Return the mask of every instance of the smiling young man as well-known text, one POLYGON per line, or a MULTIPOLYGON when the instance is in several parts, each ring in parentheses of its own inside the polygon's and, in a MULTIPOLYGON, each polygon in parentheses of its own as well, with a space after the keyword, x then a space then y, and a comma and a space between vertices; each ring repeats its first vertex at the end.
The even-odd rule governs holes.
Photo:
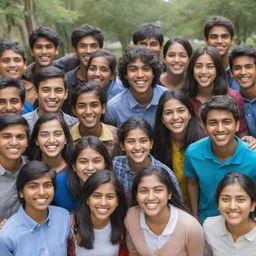
POLYGON ((58 49, 59 41, 58 35, 53 29, 46 27, 40 27, 32 31, 31 35, 29 36, 29 40, 30 52, 33 57, 35 61, 34 63, 30 64, 27 68, 25 72, 26 77, 31 81, 33 81, 35 77, 36 74, 43 68, 52 65, 53 61, 55 57, 58 53, 58 49))
POLYGON ((67 125, 70 127, 76 123, 77 119, 61 111, 61 108, 65 99, 67 98, 67 90, 63 72, 57 68, 53 66, 48 67, 44 68, 38 72, 35 78, 35 86, 37 90, 38 96, 38 108, 34 111, 24 115, 24 117, 28 122, 31 133, 33 129, 36 122, 39 117, 47 113, 59 113, 63 118, 67 125))
POLYGON ((236 90, 239 91, 239 86, 235 80, 233 78, 231 74, 229 63, 229 50, 233 42, 234 34, 234 25, 231 20, 227 19, 226 17, 220 16, 214 16, 209 18, 206 22, 204 26, 204 33, 205 41, 207 45, 215 47, 219 53, 222 59, 222 62, 227 74, 227 77, 229 84, 231 88, 236 90))
POLYGON ((234 78, 238 83, 240 87, 240 92, 243 98, 245 109, 245 115, 249 130, 249 134, 255 138, 256 138, 256 49, 249 45, 244 44, 239 46, 232 51, 230 55, 230 65, 232 73, 234 78))
POLYGON ((244 173, 255 182, 256 178, 255 166, 256 160, 256 152, 251 149, 235 135, 239 128, 239 110, 235 101, 228 96, 213 96, 202 105, 201 112, 201 117, 206 131, 209 137, 203 139, 190 145, 185 152, 185 157, 184 172, 188 179, 188 188, 193 215, 198 217, 202 223, 207 217, 219 215, 218 209, 215 199, 215 191, 220 180, 228 173, 234 171, 244 173))
POLYGON ((20 169, 25 163, 26 159, 21 156, 24 152, 28 144, 28 140, 29 134, 28 126, 26 120, 19 115, 11 114, 0 115, 0 222, 4 219, 9 217, 18 210, 19 204, 17 193, 15 187, 16 178, 18 173, 20 169))
POLYGON ((131 117, 138 117, 143 118, 153 126, 155 122, 155 115, 158 102, 161 95, 167 89, 156 84, 161 73, 161 65, 159 59, 152 50, 141 46, 135 46, 127 49, 119 63, 119 75, 122 82, 127 89, 117 95, 108 102, 106 114, 104 116, 105 122, 113 125, 119 127, 127 120, 131 117))

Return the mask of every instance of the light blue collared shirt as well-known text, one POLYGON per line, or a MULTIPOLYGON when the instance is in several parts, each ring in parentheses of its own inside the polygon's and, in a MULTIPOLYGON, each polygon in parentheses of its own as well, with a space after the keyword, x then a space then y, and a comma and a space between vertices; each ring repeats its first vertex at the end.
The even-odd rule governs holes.
POLYGON ((26 214, 22 206, 21 206, 18 211, 8 220, 0 231, 0 254, 3 256, 67 256, 67 241, 70 229, 70 220, 68 211, 60 207, 50 206, 48 208, 49 213, 47 219, 40 225, 26 214))
POLYGON ((132 117, 139 117, 144 119, 153 127, 155 123, 155 116, 158 103, 161 96, 167 89, 167 88, 157 85, 153 87, 153 96, 151 102, 145 107, 138 103, 133 96, 130 89, 126 89, 126 90, 120 93, 110 100, 107 104, 107 110, 104 116, 104 122, 115 126, 119 127, 127 120, 132 117))

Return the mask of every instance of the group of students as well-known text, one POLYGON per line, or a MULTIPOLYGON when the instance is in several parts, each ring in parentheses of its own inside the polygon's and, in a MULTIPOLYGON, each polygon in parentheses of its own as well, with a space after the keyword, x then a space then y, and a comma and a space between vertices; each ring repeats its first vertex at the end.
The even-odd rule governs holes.
POLYGON ((118 64, 118 77, 116 57, 109 50, 102 49, 104 37, 100 28, 85 24, 75 29, 70 37, 75 54, 53 60, 58 51, 58 34, 50 28, 42 27, 34 30, 28 40, 35 62, 25 68, 25 56, 18 44, 11 42, 0 42, 0 221, 0 255, 70 255, 74 256, 93 255, 101 256, 126 255, 218 256, 229 255, 253 255, 256 242, 256 151, 256 111, 255 107, 256 89, 256 49, 249 45, 240 45, 229 54, 234 35, 233 23, 225 17, 215 16, 206 21, 204 31, 206 46, 194 51, 187 39, 180 37, 168 40, 163 47, 164 38, 159 27, 152 24, 141 24, 133 33, 133 46, 126 49, 118 64), (159 55, 163 49, 163 58, 159 55))

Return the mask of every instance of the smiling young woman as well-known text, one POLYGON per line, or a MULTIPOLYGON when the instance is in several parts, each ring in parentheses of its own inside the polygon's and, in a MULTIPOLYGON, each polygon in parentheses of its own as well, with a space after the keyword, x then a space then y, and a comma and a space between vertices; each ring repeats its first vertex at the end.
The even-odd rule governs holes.
POLYGON ((220 256, 229 255, 234 252, 238 255, 244 255, 251 256, 255 255, 256 237, 256 223, 255 219, 256 215, 256 188, 255 183, 242 173, 232 172, 227 174, 219 184, 216 193, 216 199, 218 203, 218 207, 221 214, 220 216, 212 217, 208 217, 204 223, 204 231, 207 244, 207 252, 209 256, 213 255, 220 256))
POLYGON ((124 218, 126 213, 127 207, 122 185, 116 178, 112 172, 104 169, 103 171, 94 173, 93 175, 88 178, 82 189, 82 202, 71 217, 71 234, 69 255, 84 256, 82 255, 94 256, 92 255, 102 256, 125 255, 128 254, 123 254, 125 249, 121 246, 122 242, 125 237, 124 218))
POLYGON ((204 241, 202 228, 196 219, 187 213, 187 209, 181 200, 176 189, 171 180, 167 172, 159 167, 151 166, 141 170, 135 177, 132 189, 132 206, 128 212, 125 220, 125 224, 127 231, 127 244, 130 256, 135 256, 139 255, 144 256, 151 256, 156 255, 163 256, 167 255, 178 256, 188 256, 193 255, 202 256, 204 248, 204 241))

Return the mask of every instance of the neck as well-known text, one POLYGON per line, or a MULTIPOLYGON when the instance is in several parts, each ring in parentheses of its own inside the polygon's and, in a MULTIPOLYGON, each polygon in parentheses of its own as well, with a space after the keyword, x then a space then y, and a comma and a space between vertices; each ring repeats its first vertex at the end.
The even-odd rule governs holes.
POLYGON ((250 87, 245 89, 241 87, 240 86, 241 93, 243 97, 251 100, 252 99, 256 98, 256 80, 254 85, 250 87))
POLYGON ((168 71, 167 72, 161 75, 160 79, 163 84, 167 87, 171 89, 181 89, 183 87, 184 79, 184 74, 177 75, 173 74, 168 71))
POLYGON ((131 91, 132 94, 136 101, 143 106, 148 106, 152 99, 153 95, 153 89, 151 86, 150 90, 147 90, 149 91, 142 94, 137 93, 132 90, 131 91))
MULTIPOLYGON (((40 105, 38 109, 37 108, 37 113, 38 117, 40 117, 46 114, 47 113, 49 112, 44 111, 41 107, 40 109, 40 105)), ((60 109, 59 111, 56 113, 60 113, 60 109)))
POLYGON ((145 219, 147 224, 151 231, 157 235, 161 235, 164 230, 169 220, 171 213, 169 206, 170 205, 166 205, 166 207, 158 214, 154 216, 151 216, 145 215, 145 219))
POLYGON ((151 162, 152 162, 149 156, 141 163, 137 163, 133 161, 128 158, 128 163, 130 168, 134 173, 138 173, 140 170, 149 166, 150 166, 151 162))
POLYGON ((171 144, 175 144, 180 150, 182 146, 184 141, 185 133, 185 129, 182 133, 178 134, 172 134, 171 137, 171 144))
POLYGON ((79 123, 79 132, 81 136, 94 136, 99 138, 101 136, 102 132, 102 126, 101 122, 98 122, 95 127, 89 128, 85 127, 80 124, 82 123, 79 123))
POLYGON ((3 168, 8 171, 14 174, 16 173, 21 166, 21 158, 20 158, 13 160, 1 159, 1 156, 0 158, 0 163, 3 168))
POLYGON ((226 69, 229 65, 229 60, 228 51, 227 53, 222 56, 221 56, 224 69, 226 69))
POLYGON ((227 229, 231 234, 233 238, 234 242, 240 237, 247 234, 248 233, 256 226, 256 222, 255 222, 248 218, 246 221, 238 225, 234 226, 230 225, 227 223, 226 224, 227 229))
POLYGON ((207 100, 213 96, 213 85, 205 88, 200 86, 198 86, 198 93, 196 97, 196 99, 200 100, 203 103, 207 100))
POLYGON ((224 162, 230 158, 231 158, 235 151, 237 146, 237 142, 234 137, 234 140, 233 140, 225 146, 223 147, 219 147, 217 146, 212 144, 212 149, 215 156, 217 157, 220 162, 224 162))
POLYGON ((48 216, 48 208, 44 210, 40 211, 36 210, 28 209, 25 206, 25 211, 29 217, 30 217, 39 224, 41 225, 47 218, 48 216))
POLYGON ((78 70, 77 69, 77 74, 76 74, 79 80, 84 81, 86 81, 87 77, 86 76, 86 67, 81 64, 80 65, 80 66, 78 70))
POLYGON ((66 161, 63 158, 61 154, 61 152, 58 156, 54 157, 49 157, 44 154, 42 154, 42 162, 43 162, 48 165, 53 169, 57 172, 55 173, 60 173, 67 165, 66 161))
POLYGON ((109 222, 109 218, 101 220, 94 218, 96 217, 91 216, 92 224, 94 229, 103 229, 109 222))

